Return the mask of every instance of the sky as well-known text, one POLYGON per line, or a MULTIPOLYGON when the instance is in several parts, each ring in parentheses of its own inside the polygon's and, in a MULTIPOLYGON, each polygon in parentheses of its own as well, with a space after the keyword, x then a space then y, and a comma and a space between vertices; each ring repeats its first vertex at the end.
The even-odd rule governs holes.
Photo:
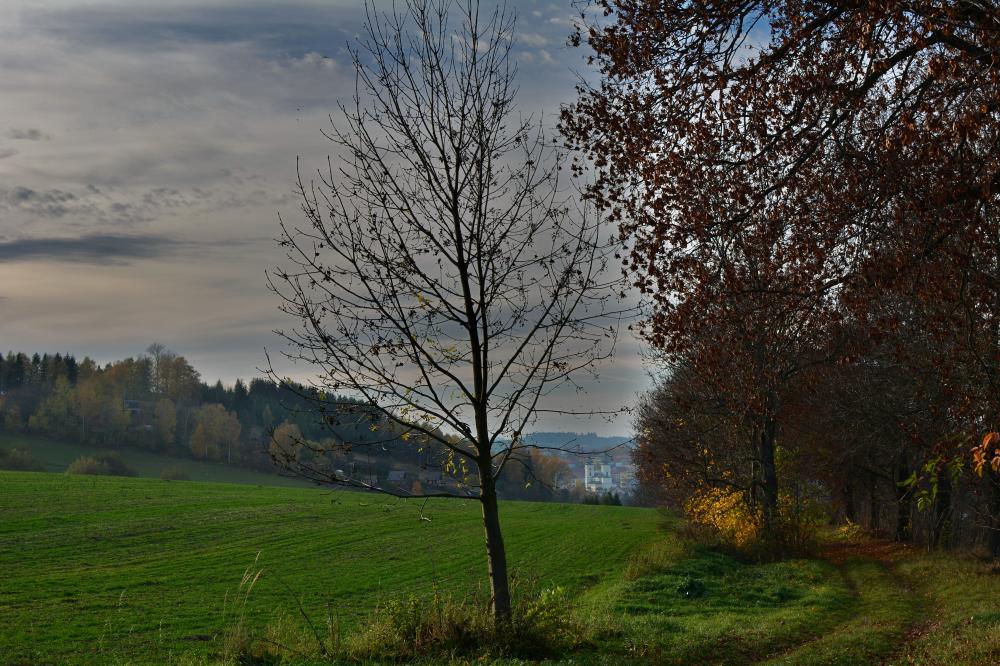
MULTIPOLYGON (((29 352, 67 352, 104 362, 140 354, 154 340, 185 356, 209 383, 258 376, 268 350, 275 356, 283 347, 273 330, 293 326, 266 288, 265 271, 281 263, 282 252, 274 241, 279 214, 292 221, 299 212, 293 189, 297 157, 306 169, 320 166, 332 149, 322 133, 337 102, 354 92, 348 45, 363 25, 361 0, 200 2, 169 0, 0 2, 0 348, 29 352)), ((560 105, 573 99, 576 78, 587 71, 581 51, 565 46, 575 14, 571 1, 515 0, 521 110, 540 115, 553 127, 560 105)), ((634 340, 625 338, 614 361, 583 396, 571 392, 552 399, 571 408, 586 400, 604 406, 631 401, 649 383, 634 340)), ((539 430, 559 429, 616 434, 628 432, 632 418, 626 415, 611 423, 550 418, 536 425, 539 430)), ((312 369, 285 365, 281 373, 305 380, 312 369)))

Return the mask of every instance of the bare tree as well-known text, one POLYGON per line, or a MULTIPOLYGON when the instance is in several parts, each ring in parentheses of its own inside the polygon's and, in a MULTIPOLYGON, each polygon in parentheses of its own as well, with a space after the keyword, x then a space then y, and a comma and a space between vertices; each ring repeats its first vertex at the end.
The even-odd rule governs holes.
POLYGON ((415 446, 435 446, 447 459, 447 467, 469 469, 465 486, 412 494, 320 465, 315 456, 332 447, 350 451, 358 442, 312 443, 309 455, 278 452, 278 461, 293 472, 323 483, 336 483, 408 496, 474 497, 482 503, 494 618, 503 622, 512 614, 506 557, 498 513, 497 478, 527 444, 520 435, 543 411, 543 399, 564 386, 580 388, 575 379, 580 372, 596 373, 597 364, 611 354, 624 308, 617 303, 616 280, 604 276, 609 250, 600 221, 583 209, 560 178, 561 152, 546 139, 540 121, 518 115, 515 104, 514 15, 505 7, 483 11, 476 0, 410 0, 386 14, 369 5, 363 37, 353 51, 357 93, 325 133, 339 154, 313 180, 298 178, 307 226, 281 225, 289 263, 271 274, 271 286, 283 299, 283 310, 301 320, 299 328, 281 333, 291 344, 290 358, 317 366, 314 399, 329 414, 357 411, 360 397, 365 412, 415 446))

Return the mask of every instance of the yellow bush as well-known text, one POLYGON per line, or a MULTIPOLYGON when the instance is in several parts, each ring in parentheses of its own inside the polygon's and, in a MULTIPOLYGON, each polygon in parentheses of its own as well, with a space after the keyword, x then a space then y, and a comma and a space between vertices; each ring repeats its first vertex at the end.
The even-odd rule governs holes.
POLYGON ((759 534, 761 521, 759 511, 751 510, 744 498, 744 494, 739 490, 724 488, 707 488, 699 491, 685 503, 685 512, 692 522, 708 527, 716 532, 722 541, 741 548, 745 547, 756 541, 759 534))
POLYGON ((824 519, 825 512, 821 504, 814 499, 786 492, 779 493, 777 521, 769 533, 763 534, 763 516, 759 508, 752 508, 746 500, 743 491, 726 488, 703 488, 686 501, 684 509, 689 520, 712 531, 724 543, 742 550, 763 556, 807 552, 813 548, 817 531, 824 519))

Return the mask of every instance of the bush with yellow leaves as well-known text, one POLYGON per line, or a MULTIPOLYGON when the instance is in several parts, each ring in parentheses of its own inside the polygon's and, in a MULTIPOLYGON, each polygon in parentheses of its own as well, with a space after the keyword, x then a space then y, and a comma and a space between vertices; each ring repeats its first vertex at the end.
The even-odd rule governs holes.
POLYGON ((697 526, 708 531, 722 544, 748 554, 764 557, 804 553, 814 549, 816 535, 826 516, 826 512, 820 502, 800 492, 783 492, 779 494, 777 522, 770 531, 764 533, 762 512, 747 501, 745 493, 739 489, 719 487, 706 487, 699 490, 685 502, 684 509, 689 520, 697 526))
POLYGON ((760 511, 751 508, 745 499, 744 493, 738 490, 729 488, 702 488, 686 501, 684 508, 686 514, 693 523, 710 529, 723 543, 743 549, 756 541, 760 532, 761 520, 760 511))

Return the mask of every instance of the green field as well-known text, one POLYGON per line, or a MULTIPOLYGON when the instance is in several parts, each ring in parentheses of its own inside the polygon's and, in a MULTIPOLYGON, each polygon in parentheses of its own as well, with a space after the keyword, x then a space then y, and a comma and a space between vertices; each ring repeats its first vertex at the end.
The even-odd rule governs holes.
MULTIPOLYGON (((462 594, 484 585, 485 561, 478 503, 445 500, 427 503, 421 519, 420 504, 347 492, 0 471, 0 616, 5 624, 0 636, 0 652, 6 663, 55 663, 171 660, 183 654, 217 654, 227 598, 232 597, 248 565, 265 570, 246 607, 253 622, 263 625, 295 609, 299 598, 308 612, 325 622, 327 603, 346 629, 359 620, 382 598, 438 590, 462 594)), ((503 505, 502 517, 513 567, 538 578, 540 585, 561 585, 578 589, 621 567, 630 553, 654 539, 657 520, 655 511, 632 508, 509 502, 503 505)))
MULTIPOLYGON (((303 612, 326 634, 329 619, 345 636, 357 631, 380 602, 410 597, 483 595, 485 564, 478 504, 469 501, 405 502, 351 492, 0 471, 0 664, 122 663, 215 663, 223 653, 226 633, 233 625, 241 576, 263 570, 244 607, 246 622, 255 628, 304 627, 303 612)), ((566 664, 1000 664, 1000 566, 955 554, 928 554, 887 542, 830 534, 818 558, 756 564, 680 538, 675 520, 652 510, 619 507, 509 502, 501 506, 511 563, 519 579, 532 578, 537 590, 561 585, 568 593, 564 611, 573 630, 555 661, 566 664)), ((317 663, 285 651, 290 663, 317 663)), ((454 663, 434 656, 429 663, 454 663)))
MULTIPOLYGON (((199 461, 188 458, 167 456, 163 454, 130 448, 123 448, 114 450, 139 476, 159 479, 162 471, 167 467, 183 471, 191 480, 196 481, 294 487, 307 487, 313 485, 302 480, 215 463, 199 461)), ((62 472, 77 458, 91 455, 107 450, 37 436, 0 433, 0 449, 27 449, 46 472, 62 472)))

